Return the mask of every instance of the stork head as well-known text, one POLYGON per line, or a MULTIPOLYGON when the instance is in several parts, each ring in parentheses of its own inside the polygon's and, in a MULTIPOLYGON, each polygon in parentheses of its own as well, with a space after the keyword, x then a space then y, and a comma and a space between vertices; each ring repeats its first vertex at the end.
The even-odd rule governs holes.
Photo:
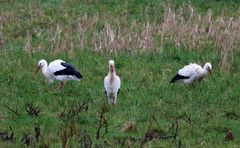
POLYGON ((209 73, 210 73, 211 77, 212 75, 212 67, 211 63, 207 63, 204 65, 204 69, 209 73))
POLYGON ((36 75, 40 69, 45 66, 47 66, 47 61, 43 59, 41 59, 38 63, 35 73, 36 75))
POLYGON ((111 73, 115 72, 115 65, 113 60, 110 60, 109 63, 109 70, 111 73))

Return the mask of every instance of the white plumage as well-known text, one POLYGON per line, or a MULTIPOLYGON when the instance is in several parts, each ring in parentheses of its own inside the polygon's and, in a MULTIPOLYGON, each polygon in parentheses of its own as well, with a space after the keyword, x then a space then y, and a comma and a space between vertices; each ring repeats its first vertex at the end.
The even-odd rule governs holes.
POLYGON ((193 84, 194 82, 202 80, 209 72, 211 75, 212 67, 211 63, 206 63, 203 68, 199 65, 195 63, 190 63, 190 64, 185 66, 181 69, 178 72, 172 79, 170 82, 171 83, 173 83, 177 81, 181 82, 185 84, 193 84))
POLYGON ((119 95, 120 89, 121 81, 118 75, 116 74, 114 61, 112 60, 110 60, 109 63, 109 70, 108 74, 104 79, 104 86, 106 95, 108 102, 108 103, 113 105, 116 104, 118 93, 119 95))
POLYGON ((43 59, 39 61, 38 64, 37 68, 36 73, 41 69, 42 69, 42 72, 48 82, 51 83, 54 81, 52 80, 57 80, 61 81, 60 87, 61 89, 64 85, 66 81, 71 80, 75 80, 79 81, 82 77, 82 75, 71 65, 60 59, 52 61, 48 66, 48 64, 46 60, 43 59))

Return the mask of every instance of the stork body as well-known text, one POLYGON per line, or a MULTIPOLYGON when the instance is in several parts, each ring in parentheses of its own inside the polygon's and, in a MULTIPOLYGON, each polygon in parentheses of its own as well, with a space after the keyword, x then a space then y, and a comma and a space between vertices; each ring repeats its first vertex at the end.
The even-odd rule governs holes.
POLYGON ((195 63, 190 63, 190 64, 185 66, 181 69, 178 72, 172 79, 170 82, 171 83, 177 82, 177 81, 181 82, 185 84, 192 84, 198 81, 200 81, 209 73, 211 74, 212 69, 212 65, 210 63, 206 63, 203 68, 199 65, 195 63))
POLYGON ((105 92, 107 99, 108 103, 113 105, 116 104, 118 93, 119 95, 120 89, 121 81, 119 77, 116 73, 115 69, 115 65, 113 60, 110 60, 109 63, 109 70, 108 74, 104 79, 104 84, 105 92))
POLYGON ((60 87, 62 88, 65 84, 66 81, 71 80, 75 80, 79 81, 82 77, 82 75, 71 65, 62 60, 58 59, 59 60, 55 60, 49 63, 49 66, 46 60, 43 59, 38 62, 38 67, 36 73, 41 69, 42 69, 42 72, 48 82, 51 83, 55 80, 57 80, 61 81, 61 83, 60 87))

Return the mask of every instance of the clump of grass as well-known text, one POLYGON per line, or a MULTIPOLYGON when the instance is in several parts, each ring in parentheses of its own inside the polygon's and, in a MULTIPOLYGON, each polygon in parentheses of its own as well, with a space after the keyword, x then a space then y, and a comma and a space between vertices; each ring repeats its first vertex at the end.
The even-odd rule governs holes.
POLYGON ((85 131, 81 134, 80 138, 81 136, 80 140, 81 146, 87 148, 92 146, 92 141, 90 135, 85 131))
POLYGON ((136 123, 133 121, 127 121, 129 122, 125 122, 122 127, 123 131, 129 132, 130 131, 136 131, 137 130, 136 123))
POLYGON ((30 104, 27 104, 25 108, 29 116, 33 118, 34 117, 38 117, 40 113, 40 111, 41 111, 39 107, 35 107, 32 103, 28 103, 30 104))
POLYGON ((31 134, 27 133, 23 133, 21 141, 22 144, 26 144, 28 146, 33 145, 33 138, 31 134))
POLYGON ((15 142, 16 138, 14 137, 14 133, 11 127, 8 128, 10 129, 3 132, 0 132, 0 140, 3 141, 11 142, 15 142))
POLYGON ((96 134, 96 139, 103 138, 108 132, 108 122, 105 116, 105 113, 108 112, 108 109, 106 105, 104 104, 101 109, 98 113, 99 118, 97 131, 96 134), (101 130, 103 126, 105 130, 103 134, 101 136, 100 130, 101 132, 101 130))

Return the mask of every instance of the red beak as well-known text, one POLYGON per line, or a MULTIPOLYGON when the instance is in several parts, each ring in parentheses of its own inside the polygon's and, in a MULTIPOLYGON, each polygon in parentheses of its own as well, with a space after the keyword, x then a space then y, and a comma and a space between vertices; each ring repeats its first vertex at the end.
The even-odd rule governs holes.
POLYGON ((35 76, 37 74, 41 67, 39 66, 36 67, 35 76))
POLYGON ((213 70, 209 69, 209 73, 212 78, 212 71, 213 70))
POLYGON ((110 70, 112 74, 114 71, 114 65, 111 65, 110 70))

